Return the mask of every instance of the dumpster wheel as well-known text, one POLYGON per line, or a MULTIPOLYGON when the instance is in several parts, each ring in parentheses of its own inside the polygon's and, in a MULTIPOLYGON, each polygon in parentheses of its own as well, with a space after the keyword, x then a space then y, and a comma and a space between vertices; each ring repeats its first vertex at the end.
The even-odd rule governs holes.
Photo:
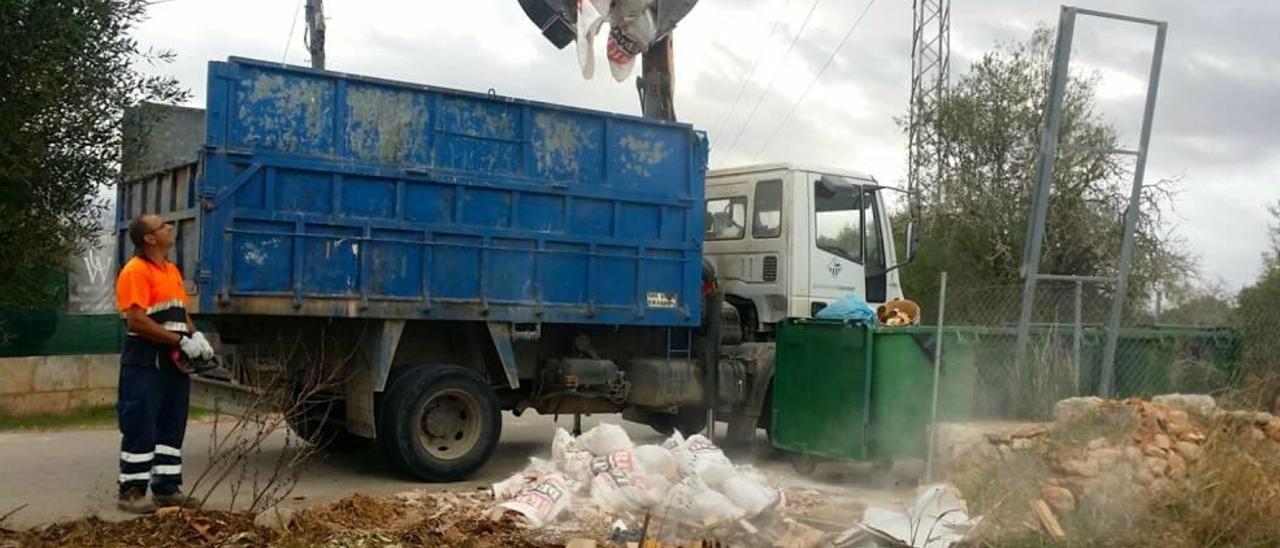
POLYGON ((378 420, 378 438, 387 457, 396 467, 424 481, 435 482, 455 481, 467 478, 486 462, 496 447, 501 431, 501 413, 496 395, 484 379, 476 372, 459 366, 418 364, 396 376, 384 393, 378 420))
POLYGON ((807 477, 812 475, 816 469, 817 459, 811 455, 802 453, 793 453, 791 456, 791 463, 795 472, 803 476, 807 477))

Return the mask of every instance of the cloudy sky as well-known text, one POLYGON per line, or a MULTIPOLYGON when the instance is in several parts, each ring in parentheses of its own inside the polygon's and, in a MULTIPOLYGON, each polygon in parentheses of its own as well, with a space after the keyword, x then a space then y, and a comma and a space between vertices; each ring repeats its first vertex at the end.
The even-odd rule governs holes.
MULTIPOLYGON (((675 33, 676 107, 679 118, 711 133, 713 168, 774 160, 851 168, 872 173, 885 183, 905 185, 905 139, 892 120, 904 114, 909 93, 911 2, 903 0, 702 0, 675 33), (864 9, 866 14, 824 73, 818 72, 864 9)), ((1170 26, 1147 178, 1181 178, 1170 227, 1198 254, 1205 281, 1235 289, 1253 280, 1260 268, 1269 217, 1265 206, 1279 198, 1280 143, 1280 56, 1275 55, 1280 2, 1256 0, 1083 0, 1077 5, 1168 21, 1170 26)), ((618 112, 639 113, 634 82, 615 83, 602 64, 591 82, 580 77, 574 46, 558 51, 541 37, 514 0, 327 0, 327 65, 334 70, 575 105, 618 112)), ((142 45, 171 48, 178 61, 149 70, 174 74, 194 91, 193 106, 204 106, 206 62, 234 55, 306 65, 300 0, 158 0, 136 34, 142 45)), ((1077 28, 1073 66, 1102 74, 1101 107, 1135 147, 1154 31, 1087 18, 1077 28)), ((956 0, 952 6, 952 78, 998 42, 1024 40, 1039 23, 1056 25, 1060 2, 1043 0, 956 0)))

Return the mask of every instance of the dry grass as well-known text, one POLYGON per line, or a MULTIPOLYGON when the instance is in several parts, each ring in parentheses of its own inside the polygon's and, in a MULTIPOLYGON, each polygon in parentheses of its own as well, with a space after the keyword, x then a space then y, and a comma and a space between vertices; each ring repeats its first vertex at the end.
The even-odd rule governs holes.
POLYGON ((1149 528, 1153 542, 1138 544, 1142 546, 1181 547, 1272 547, 1280 545, 1280 444, 1267 439, 1257 440, 1248 434, 1248 427, 1223 423, 1216 424, 1204 446, 1205 456, 1190 468, 1188 481, 1177 490, 1154 505, 1149 528))
POLYGON ((1066 424, 1055 423, 1051 436, 1048 440, 1049 450, 1059 452, 1085 447, 1091 441, 1101 438, 1105 439, 1113 445, 1119 445, 1126 441, 1134 427, 1135 421, 1134 408, 1121 404, 1112 404, 1090 413, 1077 420, 1066 424))
POLYGON ((1255 370, 1245 374, 1239 384, 1218 397, 1219 402, 1225 406, 1239 408, 1258 409, 1280 415, 1280 362, 1272 364, 1270 368, 1250 368, 1255 370))

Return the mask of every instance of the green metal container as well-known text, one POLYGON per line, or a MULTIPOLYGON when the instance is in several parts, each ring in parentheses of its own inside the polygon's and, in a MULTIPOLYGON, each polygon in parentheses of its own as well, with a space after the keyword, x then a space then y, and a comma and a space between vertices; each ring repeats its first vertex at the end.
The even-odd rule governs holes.
MULTIPOLYGON (((927 446, 927 429, 930 420, 933 378, 933 349, 936 342, 936 329, 915 327, 873 328, 842 321, 799 319, 787 319, 779 328, 773 398, 773 446, 799 454, 842 460, 889 460, 924 457, 927 446)), ((977 334, 974 328, 950 328, 943 332, 945 349, 939 393, 939 418, 962 420, 972 416, 977 334)))
MULTIPOLYGON (((937 327, 870 327, 836 320, 786 319, 778 328, 772 407, 771 437, 775 447, 797 454, 841 460, 891 460, 925 457, 931 410, 934 353, 938 335, 937 327)), ((1097 383, 1106 332, 1099 326, 1081 328, 1079 355, 1075 357, 1074 331, 1070 325, 1033 325, 1028 367, 1020 378, 1013 369, 1016 331, 1013 327, 944 326, 938 413, 939 421, 960 421, 978 418, 1041 418, 1051 411, 1054 401, 1077 394, 1091 394, 1097 383)), ((1227 329, 1168 327, 1147 327, 1123 329, 1118 345, 1115 388, 1117 397, 1146 396, 1174 392, 1208 392, 1227 386, 1237 376, 1243 342, 1239 331, 1227 329)))

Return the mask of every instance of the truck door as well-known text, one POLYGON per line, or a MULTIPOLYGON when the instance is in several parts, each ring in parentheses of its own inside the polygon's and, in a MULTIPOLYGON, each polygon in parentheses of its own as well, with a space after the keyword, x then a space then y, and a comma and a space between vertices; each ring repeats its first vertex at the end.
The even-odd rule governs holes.
POLYGON ((879 190, 868 188, 862 192, 863 202, 866 206, 864 216, 865 259, 864 263, 866 278, 864 299, 869 303, 885 303, 888 299, 889 275, 886 271, 889 261, 887 257, 885 241, 889 231, 885 229, 887 223, 881 205, 879 190))
POLYGON ((863 188, 841 177, 823 175, 812 178, 813 209, 809 255, 809 294, 811 315, 842 296, 853 292, 865 298, 866 233, 864 229, 872 213, 863 188))

